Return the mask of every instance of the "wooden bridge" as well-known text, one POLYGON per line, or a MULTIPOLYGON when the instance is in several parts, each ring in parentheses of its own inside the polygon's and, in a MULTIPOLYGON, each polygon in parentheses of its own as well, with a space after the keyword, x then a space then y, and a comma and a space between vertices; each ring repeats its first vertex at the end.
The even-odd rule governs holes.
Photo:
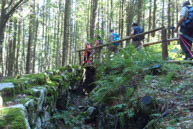
MULTIPOLYGON (((168 45, 171 41, 175 41, 179 40, 179 38, 175 38, 169 39, 167 37, 167 28, 163 27, 159 27, 161 28, 157 28, 146 32, 131 36, 125 38, 117 41, 113 41, 113 42, 102 45, 95 47, 84 49, 79 50, 77 51, 79 54, 79 64, 82 65, 82 52, 83 52, 87 50, 92 50, 94 49, 106 47, 113 44, 113 43, 117 43, 118 42, 122 44, 123 42, 124 41, 132 39, 138 36, 149 34, 154 32, 161 31, 161 40, 159 41, 143 44, 144 47, 147 47, 153 45, 162 43, 162 58, 163 60, 167 60, 168 58, 168 45)), ((171 62, 177 63, 182 61, 177 61, 172 60, 172 62, 171 60, 167 62, 171 62)), ((193 61, 183 61, 185 63, 189 63, 193 64, 193 61)))

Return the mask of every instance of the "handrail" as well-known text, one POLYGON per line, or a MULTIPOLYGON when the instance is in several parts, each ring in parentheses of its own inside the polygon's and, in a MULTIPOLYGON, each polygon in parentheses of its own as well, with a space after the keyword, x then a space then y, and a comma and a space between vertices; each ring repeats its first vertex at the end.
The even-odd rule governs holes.
POLYGON ((191 60, 169 60, 165 62, 172 63, 186 63, 193 64, 193 61, 191 60))
POLYGON ((98 48, 100 48, 111 45, 118 42, 120 43, 124 43, 122 41, 128 40, 139 36, 147 34, 161 30, 165 28, 166 27, 162 27, 155 29, 142 33, 135 35, 130 36, 120 40, 114 41, 113 42, 102 45, 95 47, 84 49, 82 49, 75 52, 87 51, 85 50, 90 50, 98 48))
MULTIPOLYGON (((152 45, 159 44, 163 42, 162 40, 158 41, 152 42, 144 44, 143 43, 143 47, 146 47, 152 45)), ((169 42, 179 40, 179 38, 174 38, 166 40, 166 42, 169 42)))

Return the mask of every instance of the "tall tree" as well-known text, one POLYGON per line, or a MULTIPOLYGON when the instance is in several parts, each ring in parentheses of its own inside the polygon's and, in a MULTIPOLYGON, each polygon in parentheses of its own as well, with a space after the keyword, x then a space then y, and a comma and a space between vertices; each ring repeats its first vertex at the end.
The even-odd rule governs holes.
MULTIPOLYGON (((156 4, 157 0, 154 0, 154 4, 153 15, 153 29, 157 28, 156 27, 156 16, 157 6, 157 2, 156 4)), ((152 34, 153 38, 155 36, 155 32, 153 32, 152 34)))
MULTIPOLYGON (((120 11, 120 26, 119 24, 120 28, 119 27, 120 30, 119 31, 121 39, 123 38, 124 24, 124 8, 125 0, 121 0, 120 8, 121 6, 120 11)), ((122 47, 123 47, 123 46, 122 45, 122 47)))
POLYGON ((33 29, 32 26, 33 22, 32 24, 33 18, 33 14, 30 15, 29 30, 28 45, 27 50, 26 65, 26 74, 29 74, 31 70, 31 58, 32 50, 31 49, 33 37, 32 36, 33 31, 31 30, 33 29))
POLYGON ((137 23, 140 25, 142 19, 142 15, 143 7, 142 9, 143 5, 143 0, 138 0, 138 14, 137 23))
POLYGON ((92 0, 91 3, 91 15, 90 28, 90 39, 94 39, 95 23, 96 21, 96 17, 98 2, 98 0, 92 0))
POLYGON ((169 39, 171 34, 170 28, 171 24, 171 0, 168 0, 168 35, 167 35, 169 39))
POLYGON ((29 19, 29 30, 28 45, 27 50, 26 65, 26 74, 32 73, 31 72, 31 71, 33 67, 32 61, 33 57, 32 46, 34 44, 34 40, 35 36, 34 36, 36 28, 35 23, 35 13, 34 15, 35 11, 35 0, 33 0, 33 3, 31 3, 31 9, 30 7, 31 12, 30 10, 31 13, 29 19))
POLYGON ((165 6, 165 0, 162 0, 162 26, 164 26, 164 22, 165 12, 164 14, 165 6))
MULTIPOLYGON (((148 30, 151 30, 152 18, 152 0, 150 0, 149 3, 149 21, 148 30)), ((148 34, 148 42, 150 39, 150 34, 148 34)))
POLYGON ((1 61, 0 65, 4 65, 2 64, 3 60, 3 57, 2 59, 3 53, 3 45, 4 37, 4 33, 6 26, 6 24, 10 17, 11 17, 18 7, 19 7, 25 2, 27 1, 25 0, 18 0, 20 1, 14 0, 10 0, 9 2, 6 0, 2 0, 1 5, 0 11, 1 9, 0 16, 0 63, 1 61))
POLYGON ((64 33, 63 37, 64 35, 63 42, 63 49, 62 52, 63 50, 62 61, 62 66, 64 66, 66 64, 68 51, 69 38, 68 34, 69 26, 69 22, 71 10, 71 0, 66 0, 65 6, 65 10, 64 25, 64 32, 62 33, 64 33))
MULTIPOLYGON (((136 4, 135 6, 135 0, 130 0, 129 2, 128 0, 127 6, 127 10, 126 8, 127 15, 126 20, 127 24, 126 22, 127 26, 126 35, 129 36, 131 32, 131 28, 134 16, 135 16, 135 8, 136 4)), ((127 41, 127 45, 129 42, 130 41, 127 41)))
POLYGON ((20 40, 21 34, 21 21, 19 21, 18 25, 18 29, 17 42, 18 40, 17 47, 16 57, 15 68, 15 74, 18 74, 19 72, 19 61, 20 49, 21 43, 20 45, 21 38, 20 40))
POLYGON ((8 61, 9 62, 8 75, 9 76, 13 76, 14 74, 14 70, 15 66, 14 68, 15 63, 15 59, 16 49, 16 45, 17 31, 17 20, 15 17, 14 19, 13 23, 14 21, 13 27, 14 25, 13 30, 14 28, 13 32, 14 30, 13 34, 13 38, 12 43, 9 44, 12 44, 10 48, 9 47, 10 50, 10 54, 9 52, 10 56, 10 57, 8 61))

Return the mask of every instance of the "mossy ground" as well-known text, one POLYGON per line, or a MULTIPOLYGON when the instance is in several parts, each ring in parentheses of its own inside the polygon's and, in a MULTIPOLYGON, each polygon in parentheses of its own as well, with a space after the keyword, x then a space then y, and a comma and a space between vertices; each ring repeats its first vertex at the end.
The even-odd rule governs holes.
POLYGON ((25 117, 20 108, 2 108, 4 109, 0 109, 0 129, 27 129, 26 123, 25 121, 25 117))

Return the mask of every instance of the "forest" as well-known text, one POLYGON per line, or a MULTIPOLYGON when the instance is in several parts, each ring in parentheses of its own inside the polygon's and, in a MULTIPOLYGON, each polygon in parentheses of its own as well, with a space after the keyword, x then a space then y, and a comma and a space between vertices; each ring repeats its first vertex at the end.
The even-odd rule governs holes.
MULTIPOLYGON (((181 45, 181 41, 186 42, 180 32, 175 33, 177 27, 181 18, 181 12, 185 0, 0 0, 0 129, 193 129, 193 98, 192 94, 193 90, 193 61, 188 58, 181 45), (144 30, 141 35, 145 37, 140 42, 143 48, 139 49, 133 45, 136 37, 133 30, 135 24, 141 26, 144 30), (119 36, 118 40, 109 41, 109 36, 113 30, 119 36), (110 52, 109 46, 115 45, 115 43, 120 43, 114 52, 110 52), (97 41, 102 46, 96 46, 97 41), (90 43, 89 48, 85 47, 90 43), (89 58, 88 53, 91 53, 89 58)), ((192 47, 187 46, 191 49, 188 52, 193 58, 192 47)), ((193 5, 193 0, 190 0, 190 4, 193 5)))
MULTIPOLYGON (((179 14, 183 1, 181 0, 139 0, 65 0, 32 0, 28 1, 24 0, 1 0, 0 35, 0 46, 1 62, 0 66, 1 76, 10 76, 21 75, 25 73, 35 73, 42 72, 46 70, 70 64, 78 64, 78 55, 76 51, 84 47, 85 40, 89 40, 94 45, 96 35, 101 35, 104 42, 110 29, 114 28, 116 32, 120 34, 121 39, 130 35, 132 24, 134 21, 143 26, 146 31, 154 29, 158 27, 165 26, 165 27, 176 26, 177 22, 179 19, 179 14)), ((160 39, 162 35, 155 33, 147 35, 144 42, 155 41, 160 39)), ((175 35, 172 30, 168 29, 167 37, 172 39, 175 35)), ((175 46, 171 51, 179 50, 178 46, 175 46)), ((129 44, 125 44, 120 47, 125 47, 129 44)))

